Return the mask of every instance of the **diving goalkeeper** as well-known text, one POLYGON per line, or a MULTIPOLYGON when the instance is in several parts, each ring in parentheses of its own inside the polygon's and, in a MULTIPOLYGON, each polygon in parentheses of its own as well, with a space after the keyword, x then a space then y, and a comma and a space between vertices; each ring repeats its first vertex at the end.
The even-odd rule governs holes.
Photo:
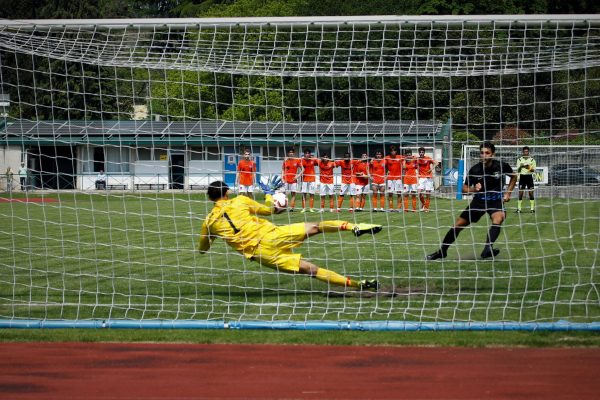
POLYGON ((265 219, 257 217, 257 215, 272 215, 275 211, 271 194, 279 187, 281 181, 277 177, 268 183, 258 182, 266 195, 265 205, 245 196, 229 197, 229 188, 223 181, 217 181, 210 184, 207 191, 208 198, 216 204, 203 223, 198 246, 200 254, 208 251, 214 239, 221 238, 229 245, 248 259, 255 261, 264 266, 288 273, 298 273, 305 274, 333 285, 356 288, 362 290, 368 289, 377 290, 380 284, 375 280, 354 280, 329 270, 319 267, 305 259, 298 253, 293 253, 292 249, 300 246, 306 238, 320 233, 344 231, 352 232, 356 237, 366 233, 375 234, 382 230, 382 226, 367 224, 353 224, 349 222, 335 220, 316 223, 300 223, 278 226, 265 219))

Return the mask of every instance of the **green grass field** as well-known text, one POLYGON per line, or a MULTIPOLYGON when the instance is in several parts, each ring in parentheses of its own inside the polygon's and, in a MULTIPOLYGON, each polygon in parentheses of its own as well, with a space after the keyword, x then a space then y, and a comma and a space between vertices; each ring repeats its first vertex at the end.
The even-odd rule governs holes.
POLYGON ((162 319, 296 321, 342 320, 354 321, 381 320, 426 322, 477 321, 554 322, 560 320, 587 322, 600 320, 599 271, 600 201, 557 199, 538 200, 538 213, 517 215, 510 208, 505 226, 496 246, 502 252, 496 260, 478 261, 488 227, 487 217, 464 232, 443 262, 425 262, 425 255, 435 250, 446 231, 468 201, 434 199, 431 213, 366 213, 316 214, 286 213, 270 217, 277 224, 335 218, 384 224, 385 228, 379 235, 356 238, 348 233, 319 235, 308 240, 301 249, 302 255, 317 264, 356 278, 378 278, 385 284, 406 289, 410 294, 395 297, 343 295, 343 291, 304 276, 281 274, 246 260, 217 240, 209 255, 201 255, 194 251, 201 222, 210 206, 201 194, 154 194, 126 193, 109 195, 68 192, 43 196, 59 202, 31 203, 0 203, 0 319, 162 319))

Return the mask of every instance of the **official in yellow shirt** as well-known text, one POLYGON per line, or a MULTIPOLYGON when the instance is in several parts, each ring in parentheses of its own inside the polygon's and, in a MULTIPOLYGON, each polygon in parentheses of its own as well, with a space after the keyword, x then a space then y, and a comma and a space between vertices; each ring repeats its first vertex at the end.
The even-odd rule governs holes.
POLYGON ((300 246, 306 238, 320 233, 346 231, 352 232, 356 236, 368 233, 375 234, 383 229, 381 225, 363 224, 355 224, 345 221, 324 221, 317 223, 300 223, 278 226, 256 215, 272 215, 275 211, 271 194, 273 188, 266 188, 261 185, 266 194, 265 204, 259 203, 249 197, 241 196, 230 198, 229 188, 223 181, 217 181, 210 184, 207 193, 208 198, 215 203, 213 210, 209 213, 202 225, 198 247, 201 253, 207 252, 215 238, 221 238, 230 246, 247 258, 268 267, 284 272, 306 274, 317 279, 334 285, 364 289, 378 289, 379 283, 375 280, 354 280, 329 270, 319 267, 303 258, 301 254, 292 252, 293 249, 300 246))
POLYGON ((517 172, 519 175, 519 195, 516 213, 521 213, 524 192, 527 191, 529 195, 530 205, 530 209, 533 214, 535 212, 534 183, 533 175, 536 170, 536 160, 530 156, 530 150, 528 146, 522 147, 522 156, 517 161, 517 172))

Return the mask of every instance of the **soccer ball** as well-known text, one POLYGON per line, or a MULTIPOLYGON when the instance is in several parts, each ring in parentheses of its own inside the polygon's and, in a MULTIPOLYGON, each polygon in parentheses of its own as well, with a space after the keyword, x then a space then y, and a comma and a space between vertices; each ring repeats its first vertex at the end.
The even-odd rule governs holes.
POLYGON ((276 212, 280 212, 286 209, 288 204, 288 200, 286 194, 281 192, 277 192, 272 196, 273 198, 274 205, 276 212))

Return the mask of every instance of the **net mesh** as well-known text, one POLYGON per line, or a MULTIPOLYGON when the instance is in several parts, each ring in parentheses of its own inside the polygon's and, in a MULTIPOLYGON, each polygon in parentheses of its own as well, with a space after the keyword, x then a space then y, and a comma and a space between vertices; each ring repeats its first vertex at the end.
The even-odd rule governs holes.
MULTIPOLYGON (((2 21, 0 25, 0 87, 7 104, 1 108, 3 187, 0 234, 0 318, 11 320, 137 320, 381 321, 496 323, 598 322, 600 310, 597 275, 600 211, 597 177, 600 103, 600 20, 595 16, 520 16, 495 18, 440 17, 435 20, 369 17, 292 20, 2 21), (218 239, 206 255, 196 250, 201 224, 214 205, 204 195, 208 183, 222 179, 235 188, 237 163, 247 148, 256 162, 260 180, 280 173, 289 148, 341 160, 348 151, 357 159, 364 153, 372 158, 379 149, 388 157, 392 145, 416 155, 419 147, 439 163, 430 212, 414 212, 412 194, 386 194, 382 206, 387 212, 370 212, 376 204, 369 190, 364 212, 349 212, 349 195, 344 196, 340 213, 332 213, 326 196, 322 214, 319 191, 304 204, 298 193, 295 212, 263 217, 278 225, 336 220, 383 225, 381 234, 356 237, 349 232, 335 232, 309 237, 297 251, 310 262, 356 280, 375 278, 385 286, 380 293, 360 293, 314 280, 302 274, 284 274, 243 257, 218 239), (459 159, 464 159, 467 171, 477 160, 480 139, 493 139, 499 146, 497 156, 514 167, 523 145, 529 145, 538 163, 535 213, 514 214, 518 193, 507 206, 507 217, 497 243, 501 255, 492 261, 479 258, 490 225, 485 218, 462 233, 444 261, 426 262, 468 201, 455 199, 459 159), (102 187, 97 184, 100 169, 108 176, 102 187), (28 171, 19 176, 21 161, 28 171)), ((342 182, 340 168, 334 173, 335 209, 342 182)), ((416 195, 415 211, 425 205, 416 195)), ((264 201, 256 187, 255 199, 264 201)))

